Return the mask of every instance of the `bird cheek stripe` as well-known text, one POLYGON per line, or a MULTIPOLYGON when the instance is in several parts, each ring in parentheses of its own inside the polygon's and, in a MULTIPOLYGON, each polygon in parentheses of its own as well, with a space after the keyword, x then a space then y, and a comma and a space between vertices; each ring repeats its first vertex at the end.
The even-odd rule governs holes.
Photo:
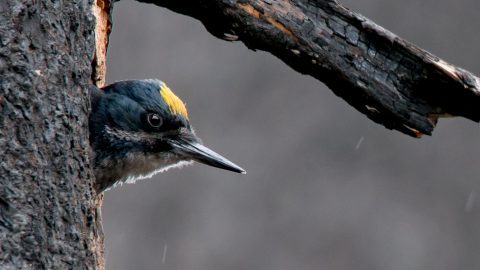
POLYGON ((162 83, 160 87, 160 94, 163 99, 169 108, 171 112, 171 113, 183 116, 186 119, 188 119, 188 115, 187 110, 184 103, 163 83, 162 83))

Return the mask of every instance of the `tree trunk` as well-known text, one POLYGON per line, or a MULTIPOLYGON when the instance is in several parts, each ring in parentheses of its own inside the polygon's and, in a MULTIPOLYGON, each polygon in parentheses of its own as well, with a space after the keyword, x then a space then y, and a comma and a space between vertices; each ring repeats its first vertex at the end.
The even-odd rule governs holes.
POLYGON ((311 75, 323 82, 339 96, 374 121, 390 129, 395 129, 412 136, 419 137, 423 134, 431 134, 439 117, 452 116, 461 116, 474 121, 480 121, 480 79, 468 72, 452 65, 402 39, 364 17, 349 10, 334 0, 161 0, 138 0, 142 2, 152 3, 198 19, 203 23, 209 32, 218 37, 230 41, 241 40, 248 48, 267 51, 278 57, 300 73, 311 75))
MULTIPOLYGON (((102 197, 95 193, 89 157, 88 124, 89 103, 88 90, 91 84, 102 85, 105 77, 105 56, 110 28, 111 5, 109 0, 98 0, 93 3, 81 0, 67 1, 3 0, 0 4, 0 144, 2 151, 0 163, 0 269, 103 269, 103 236, 100 211, 102 197)), ((200 19, 212 34, 226 40, 242 40, 250 49, 259 49, 271 52, 299 72, 310 75, 324 82, 337 94, 374 121, 413 136, 431 133, 439 116, 449 115, 461 116, 476 121, 480 120, 480 80, 469 72, 453 66, 403 40, 358 14, 354 13, 332 0, 315 1, 229 0, 143 0, 200 19)))
POLYGON ((89 158, 88 122, 89 106, 88 88, 91 83, 95 44, 95 22, 90 1, 63 1, 3 0, 0 4, 0 146, 2 152, 0 166, 0 269, 103 269, 103 234, 98 207, 101 201, 93 189, 93 176, 89 158))

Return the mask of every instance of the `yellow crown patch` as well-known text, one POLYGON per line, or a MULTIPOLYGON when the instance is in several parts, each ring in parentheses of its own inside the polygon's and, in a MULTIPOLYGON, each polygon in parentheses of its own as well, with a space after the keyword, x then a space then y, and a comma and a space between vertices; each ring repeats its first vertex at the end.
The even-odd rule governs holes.
POLYGON ((183 116, 184 118, 188 119, 188 115, 187 110, 185 105, 170 89, 163 81, 160 87, 160 94, 163 99, 169 108, 171 112, 171 113, 183 116))

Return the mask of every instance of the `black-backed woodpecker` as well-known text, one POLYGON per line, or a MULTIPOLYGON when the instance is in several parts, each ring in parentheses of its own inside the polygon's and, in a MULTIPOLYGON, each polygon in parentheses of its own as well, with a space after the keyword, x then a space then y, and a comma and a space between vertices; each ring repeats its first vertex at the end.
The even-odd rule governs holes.
POLYGON ((162 81, 154 79, 147 80, 132 80, 116 82, 101 89, 94 87, 90 89, 91 105, 91 113, 89 119, 90 140, 94 153, 93 165, 96 178, 97 191, 103 191, 117 184, 131 183, 139 179, 146 178, 173 167, 178 167, 195 161, 219 168, 241 173, 246 173, 243 169, 203 145, 190 125, 186 108, 184 104, 162 81))

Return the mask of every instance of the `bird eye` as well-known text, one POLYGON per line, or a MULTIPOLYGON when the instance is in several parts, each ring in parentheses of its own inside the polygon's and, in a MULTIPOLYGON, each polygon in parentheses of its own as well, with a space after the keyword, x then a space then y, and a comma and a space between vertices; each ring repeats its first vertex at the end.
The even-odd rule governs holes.
POLYGON ((153 113, 149 113, 147 116, 147 121, 150 126, 154 128, 159 128, 162 124, 163 122, 161 117, 157 114, 153 113))

